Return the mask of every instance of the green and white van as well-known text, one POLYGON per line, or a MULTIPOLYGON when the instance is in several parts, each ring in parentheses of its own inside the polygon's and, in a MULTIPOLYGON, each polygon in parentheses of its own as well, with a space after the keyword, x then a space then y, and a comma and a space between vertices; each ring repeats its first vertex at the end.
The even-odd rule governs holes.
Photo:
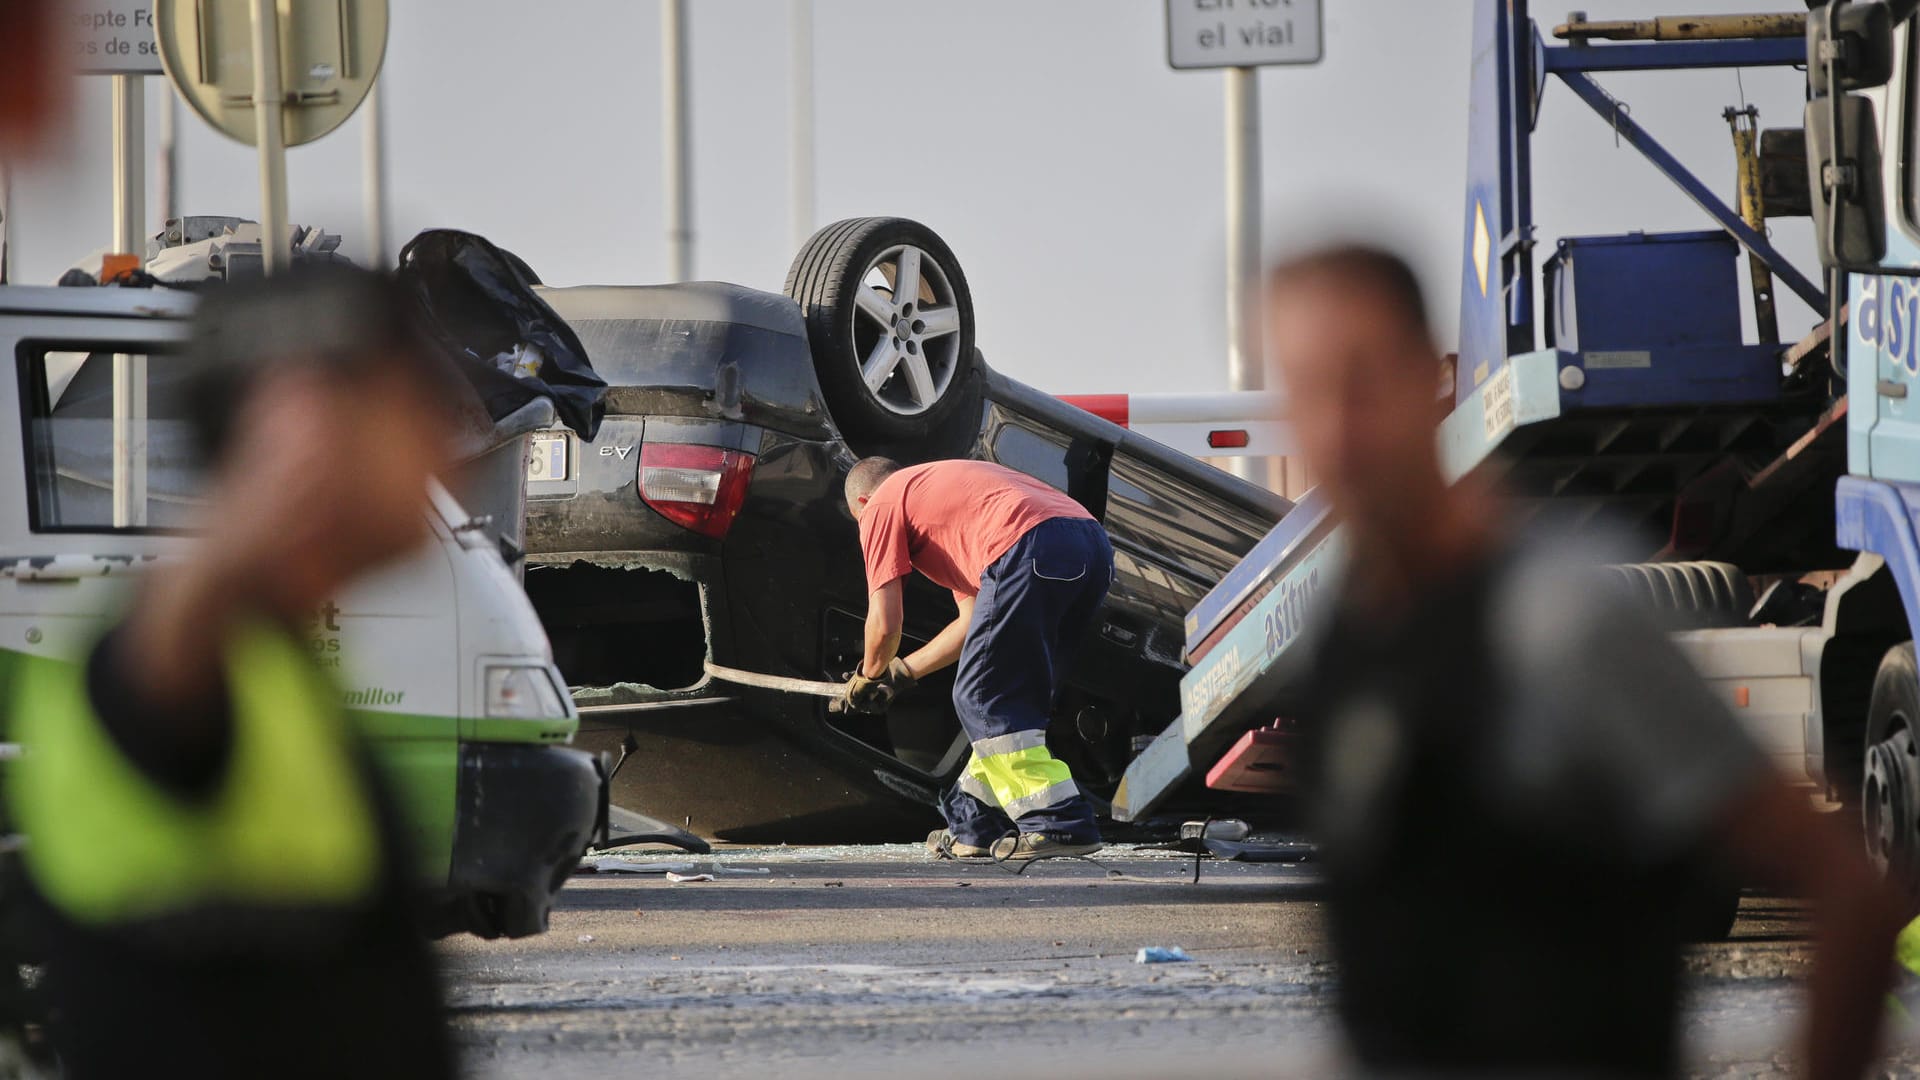
MULTIPOLYGON (((435 487, 429 513, 433 541, 414 557, 361 583, 315 612, 307 636, 316 660, 332 671, 402 806, 421 877, 433 899, 435 931, 520 936, 544 930, 552 899, 605 817, 604 769, 595 757, 569 746, 578 720, 535 612, 492 535, 445 490, 435 487)), ((182 527, 201 479, 187 462, 187 430, 169 357, 187 333, 192 294, 170 289, 0 287, 0 351, 11 367, 0 387, 0 690, 21 664, 78 659, 144 571, 196 542, 182 527)), ((111 857, 112 837, 101 837, 102 857, 111 857)), ((519 445, 511 431, 499 431, 499 441, 519 445)))

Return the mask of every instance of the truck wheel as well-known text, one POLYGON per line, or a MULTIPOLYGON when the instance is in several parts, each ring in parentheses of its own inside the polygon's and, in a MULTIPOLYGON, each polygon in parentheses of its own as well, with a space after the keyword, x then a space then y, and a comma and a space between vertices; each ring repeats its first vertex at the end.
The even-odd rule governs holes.
POLYGON ((1659 563, 1618 564, 1607 567, 1634 600, 1655 613, 1665 629, 1678 630, 1744 626, 1754 600, 1748 579, 1736 565, 1722 562, 1686 561, 1659 563))
POLYGON ((909 440, 927 436, 958 403, 975 363, 973 306, 965 277, 948 246, 926 226, 904 218, 852 218, 823 227, 807 242, 790 267, 784 291, 802 306, 816 372, 836 424, 853 439, 882 441, 909 440))
POLYGON ((1875 678, 1869 710, 1862 796, 1862 815, 1868 854, 1887 879, 1909 897, 1920 899, 1920 743, 1915 742, 1915 725, 1920 722, 1920 673, 1916 669, 1914 643, 1906 642, 1887 650, 1875 678))

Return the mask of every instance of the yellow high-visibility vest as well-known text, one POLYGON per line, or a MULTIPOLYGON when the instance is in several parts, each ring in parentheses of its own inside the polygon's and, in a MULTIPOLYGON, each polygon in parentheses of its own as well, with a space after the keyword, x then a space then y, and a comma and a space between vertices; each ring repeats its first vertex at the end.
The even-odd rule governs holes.
POLYGON ((21 856, 29 877, 48 902, 76 924, 101 927, 190 912, 204 905, 292 908, 351 904, 370 895, 380 872, 380 841, 373 803, 350 742, 352 735, 337 693, 285 631, 256 623, 234 633, 225 652, 232 736, 224 774, 205 798, 183 799, 153 783, 122 754, 90 705, 84 665, 30 656, 18 666, 6 728, 24 753, 8 770, 6 789, 14 823, 27 840, 21 856))

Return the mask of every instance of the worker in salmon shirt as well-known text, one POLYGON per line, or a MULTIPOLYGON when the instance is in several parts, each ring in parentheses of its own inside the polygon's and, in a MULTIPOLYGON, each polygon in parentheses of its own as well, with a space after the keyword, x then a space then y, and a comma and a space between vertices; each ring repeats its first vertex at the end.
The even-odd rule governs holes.
POLYGON ((1091 626, 1114 575, 1112 549, 1102 526, 1077 502, 1041 481, 994 463, 951 459, 906 467, 884 457, 867 457, 852 467, 844 487, 850 510, 858 523, 869 591, 863 662, 847 683, 846 707, 880 712, 921 677, 958 662, 952 700, 973 752, 957 783, 941 795, 946 826, 928 837, 928 850, 938 856, 1016 861, 1091 854, 1102 846, 1092 806, 1065 764, 1049 752, 1045 738, 1055 693, 1072 648, 1091 626), (911 655, 898 656, 903 620, 902 579, 914 569, 953 593, 959 615, 911 655))

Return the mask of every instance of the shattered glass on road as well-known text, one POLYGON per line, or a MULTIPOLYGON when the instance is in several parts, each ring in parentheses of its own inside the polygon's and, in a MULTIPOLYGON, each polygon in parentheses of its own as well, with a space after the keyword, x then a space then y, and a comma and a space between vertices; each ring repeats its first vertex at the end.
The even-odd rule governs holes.
MULTIPOLYGON (((632 849, 613 856, 659 872, 578 874, 561 895, 548 935, 516 941, 448 940, 456 1032, 474 1075, 488 1078, 647 1075, 704 1077, 976 1076, 987 1062, 996 1077, 1325 1076, 1338 1072, 1340 1043, 1332 1014, 1330 966, 1312 865, 1205 862, 1194 886, 1191 858, 1114 846, 1097 859, 1044 862, 1019 877, 986 861, 933 862, 919 845, 819 848, 721 848, 711 857, 632 849), (1139 948, 1182 947, 1190 963, 1137 965, 1139 948), (664 866, 681 875, 713 874, 713 881, 669 883, 664 866)), ((1808 951, 1797 904, 1750 895, 1733 942, 1696 949, 1687 964, 1697 997, 1685 1023, 1697 1077, 1788 1075, 1808 951)), ((1902 1050, 1882 1066, 1896 1075, 1920 1074, 1920 1054, 1902 1050)))

